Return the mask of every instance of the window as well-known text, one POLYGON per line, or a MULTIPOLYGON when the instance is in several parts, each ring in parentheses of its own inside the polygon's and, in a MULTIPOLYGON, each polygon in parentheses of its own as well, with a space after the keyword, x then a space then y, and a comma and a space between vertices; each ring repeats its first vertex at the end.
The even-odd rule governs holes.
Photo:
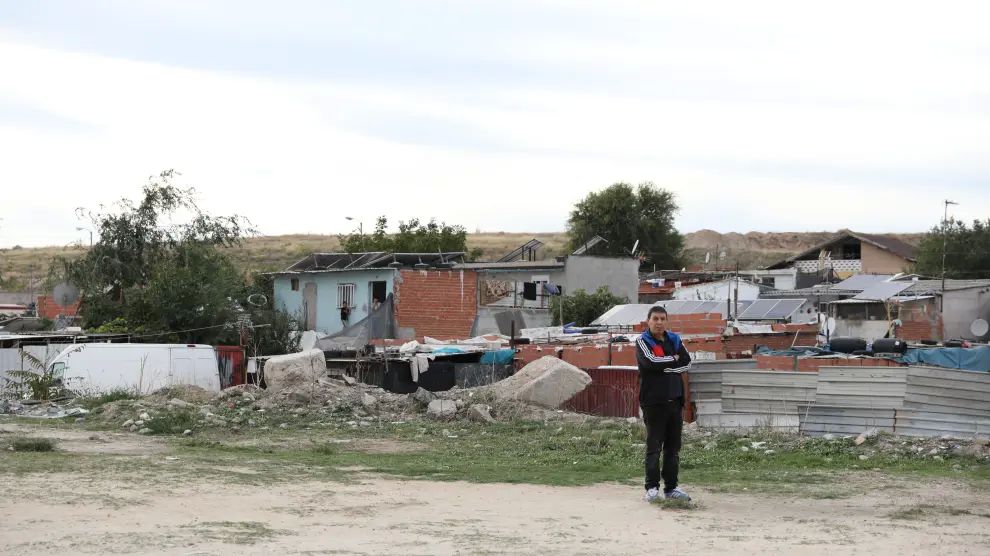
POLYGON ((337 301, 338 299, 337 307, 339 308, 343 307, 345 303, 349 307, 354 307, 354 295, 356 288, 356 284, 338 284, 337 295, 337 301))
POLYGON ((290 279, 291 290, 294 291, 298 291, 299 289, 299 279, 297 278, 294 278, 290 279))

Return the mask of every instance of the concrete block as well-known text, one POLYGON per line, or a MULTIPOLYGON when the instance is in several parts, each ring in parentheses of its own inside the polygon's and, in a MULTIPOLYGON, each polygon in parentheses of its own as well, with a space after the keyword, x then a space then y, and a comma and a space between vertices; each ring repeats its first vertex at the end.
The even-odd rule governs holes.
POLYGON ((294 387, 308 385, 315 385, 316 381, 326 375, 326 366, 324 352, 318 348, 297 353, 272 357, 264 365, 264 376, 269 392, 277 392, 289 387, 294 387))

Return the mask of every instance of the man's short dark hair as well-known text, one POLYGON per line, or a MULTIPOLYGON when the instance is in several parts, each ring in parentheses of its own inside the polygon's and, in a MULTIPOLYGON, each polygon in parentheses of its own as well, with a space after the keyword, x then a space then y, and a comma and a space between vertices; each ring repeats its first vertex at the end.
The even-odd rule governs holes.
POLYGON ((661 313, 667 315, 666 309, 662 306, 653 306, 648 310, 647 320, 650 320, 654 313, 661 313))

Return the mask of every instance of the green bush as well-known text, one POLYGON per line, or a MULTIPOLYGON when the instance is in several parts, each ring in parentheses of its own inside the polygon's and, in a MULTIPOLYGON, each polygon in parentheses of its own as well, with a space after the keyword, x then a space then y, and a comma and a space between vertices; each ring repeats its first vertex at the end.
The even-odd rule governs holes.
POLYGON ((152 431, 152 434, 180 434, 188 429, 191 430, 196 424, 198 418, 194 413, 183 410, 180 411, 164 412, 145 422, 144 426, 152 431))
POLYGON ((55 440, 48 438, 30 437, 14 438, 10 445, 18 452, 50 452, 55 450, 56 443, 55 440))

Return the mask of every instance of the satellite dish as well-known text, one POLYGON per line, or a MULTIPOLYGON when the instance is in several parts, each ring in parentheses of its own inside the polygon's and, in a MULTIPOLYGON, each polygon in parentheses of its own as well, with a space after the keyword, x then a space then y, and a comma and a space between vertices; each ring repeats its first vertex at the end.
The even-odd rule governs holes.
POLYGON ((53 293, 54 300, 61 306, 67 306, 72 304, 79 299, 79 289, 74 285, 68 282, 64 282, 55 286, 53 293))
POLYGON ((256 293, 251 295, 247 297, 247 302, 251 305, 257 307, 261 307, 267 305, 268 301, 268 297, 263 294, 256 293))
POLYGON ((976 319, 971 323, 970 330, 973 335, 977 338, 980 338, 986 335, 990 330, 990 325, 986 320, 982 319, 976 319))

